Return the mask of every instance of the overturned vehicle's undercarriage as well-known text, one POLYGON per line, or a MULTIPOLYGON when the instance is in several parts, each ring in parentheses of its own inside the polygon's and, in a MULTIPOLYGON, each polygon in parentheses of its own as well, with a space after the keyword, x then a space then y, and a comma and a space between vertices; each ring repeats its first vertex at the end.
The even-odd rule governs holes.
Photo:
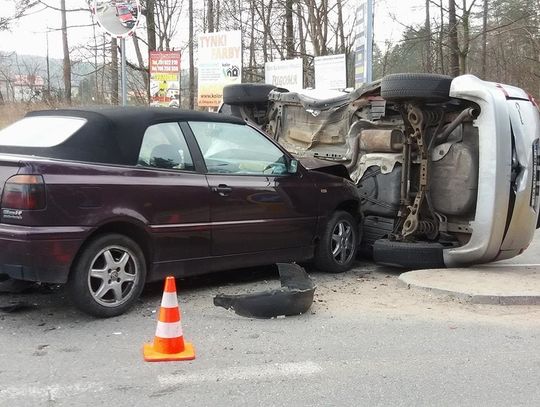
POLYGON ((222 112, 235 114, 255 123, 297 157, 313 157, 342 163, 356 183, 362 198, 362 250, 373 255, 377 262, 404 267, 438 267, 477 263, 512 257, 520 253, 529 243, 536 224, 538 205, 538 179, 535 179, 538 149, 538 112, 525 93, 518 88, 497 86, 468 75, 457 79, 439 75, 417 74, 396 74, 360 88, 355 91, 324 99, 263 85, 245 84, 225 88, 222 112), (525 217, 534 224, 521 231, 517 227, 526 223, 525 217), (515 233, 524 233, 522 238, 515 238, 515 233), (509 97, 507 92, 513 92, 515 97, 509 97))

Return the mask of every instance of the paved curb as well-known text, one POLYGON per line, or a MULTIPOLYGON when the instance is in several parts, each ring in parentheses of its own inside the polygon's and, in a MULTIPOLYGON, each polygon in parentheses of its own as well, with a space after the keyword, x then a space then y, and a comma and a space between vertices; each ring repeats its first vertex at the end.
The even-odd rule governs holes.
MULTIPOLYGON (((459 269, 445 269, 419 270, 402 273, 398 279, 398 284, 409 289, 415 289, 428 292, 436 295, 447 296, 466 302, 477 304, 508 305, 540 305, 540 290, 536 293, 527 293, 522 295, 514 293, 488 293, 482 294, 475 292, 477 287, 471 286, 465 281, 462 287, 453 289, 441 288, 445 285, 444 276, 437 281, 427 281, 432 279, 422 278, 431 274, 443 272, 451 276, 453 272, 466 273, 468 272, 470 275, 483 273, 487 270, 492 271, 490 268, 482 267, 483 268, 459 269)), ((498 269, 496 273, 503 273, 506 271, 498 269)), ((515 278, 519 278, 518 274, 515 278)))

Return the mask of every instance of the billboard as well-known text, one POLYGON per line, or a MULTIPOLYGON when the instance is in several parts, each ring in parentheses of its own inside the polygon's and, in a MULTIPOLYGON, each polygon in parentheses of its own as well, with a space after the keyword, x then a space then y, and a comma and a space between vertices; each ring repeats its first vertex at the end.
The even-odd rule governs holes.
POLYGON ((275 86, 285 88, 289 90, 298 90, 303 89, 303 63, 302 59, 295 59, 291 60, 283 60, 265 63, 265 83, 274 85, 275 86))
POLYGON ((230 84, 241 83, 242 71, 242 60, 241 31, 225 31, 219 32, 201 34, 198 38, 198 106, 203 107, 218 107, 222 100, 223 92, 223 87, 230 84))
POLYGON ((150 87, 151 105, 156 106, 169 106, 170 102, 179 97, 180 89, 180 53, 177 51, 150 51, 149 60, 150 82, 150 87))
POLYGON ((347 87, 346 64, 346 58, 345 54, 340 54, 336 55, 333 55, 314 58, 315 86, 316 89, 344 89, 347 87))
POLYGON ((372 81, 372 61, 373 29, 373 0, 360 0, 356 12, 356 27, 355 50, 355 87, 358 87, 365 83, 368 83, 372 81))

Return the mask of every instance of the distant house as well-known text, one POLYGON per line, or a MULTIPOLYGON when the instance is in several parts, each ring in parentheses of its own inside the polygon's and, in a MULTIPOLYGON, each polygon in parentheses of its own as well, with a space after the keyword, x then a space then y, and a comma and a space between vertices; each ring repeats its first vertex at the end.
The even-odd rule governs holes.
POLYGON ((41 76, 37 75, 14 75, 11 81, 10 80, 11 94, 14 101, 29 101, 43 98, 42 97, 44 84, 45 84, 44 80, 41 76))

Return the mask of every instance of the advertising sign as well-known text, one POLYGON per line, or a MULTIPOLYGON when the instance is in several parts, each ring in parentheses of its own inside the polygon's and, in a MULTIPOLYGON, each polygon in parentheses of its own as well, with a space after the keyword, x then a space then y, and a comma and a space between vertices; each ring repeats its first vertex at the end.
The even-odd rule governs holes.
POLYGON ((373 0, 360 0, 359 5, 356 11, 356 20, 355 57, 355 86, 358 87, 365 83, 368 83, 372 81, 372 53, 373 31, 373 0))
POLYGON ((156 106, 170 106, 173 101, 178 99, 180 90, 180 53, 177 51, 150 51, 149 61, 150 65, 150 83, 151 105, 156 106))
POLYGON ((283 60, 265 63, 265 83, 284 88, 292 91, 303 89, 303 63, 302 59, 294 59, 292 60, 283 60))
POLYGON ((241 82, 242 72, 242 60, 241 31, 224 31, 222 32, 206 33, 199 36, 198 41, 198 106, 203 107, 218 107, 222 100, 224 86, 241 82))
POLYGON ((345 54, 340 54, 336 55, 333 55, 314 58, 315 84, 315 89, 344 89, 347 87, 346 64, 346 58, 345 54))

